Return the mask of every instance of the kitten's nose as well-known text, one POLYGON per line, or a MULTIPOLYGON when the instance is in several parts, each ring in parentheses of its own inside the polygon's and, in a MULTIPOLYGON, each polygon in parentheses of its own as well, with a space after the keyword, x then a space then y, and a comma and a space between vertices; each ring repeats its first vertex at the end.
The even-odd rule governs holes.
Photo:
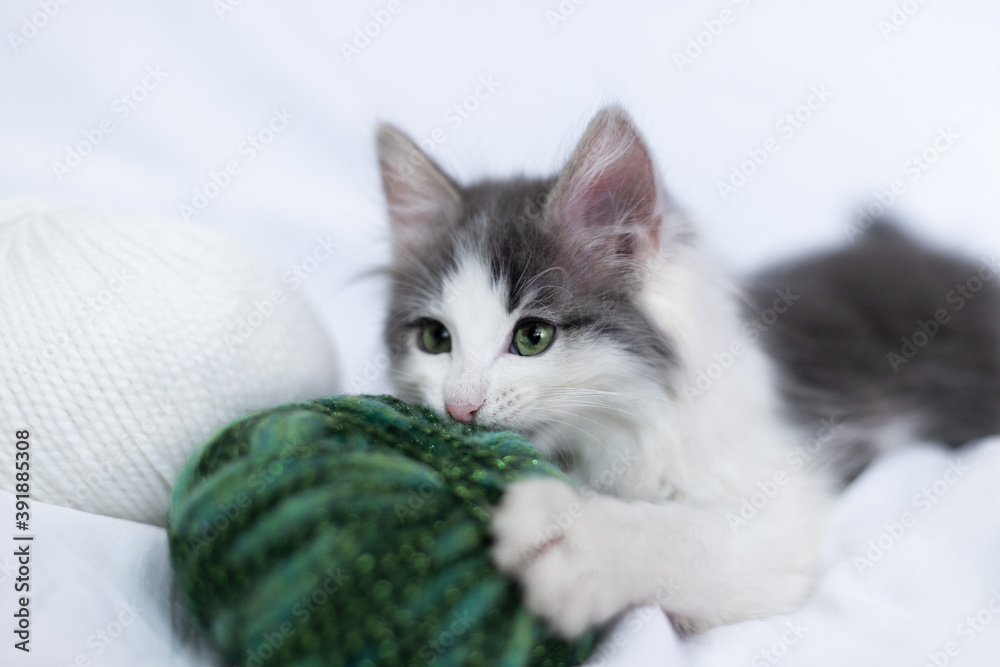
POLYGON ((483 403, 477 404, 457 405, 446 404, 446 408, 448 412, 456 421, 468 423, 472 421, 477 411, 482 407, 483 403))

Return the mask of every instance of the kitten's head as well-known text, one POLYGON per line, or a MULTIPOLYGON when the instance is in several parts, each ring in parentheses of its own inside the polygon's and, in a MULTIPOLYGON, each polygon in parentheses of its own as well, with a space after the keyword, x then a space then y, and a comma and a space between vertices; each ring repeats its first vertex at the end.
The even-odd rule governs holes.
POLYGON ((649 152, 627 114, 612 107, 595 116, 564 170, 555 178, 482 181, 463 187, 452 180, 398 130, 383 125, 378 134, 378 153, 393 235, 392 288, 385 334, 397 388, 403 398, 422 403, 457 420, 525 433, 550 452, 574 441, 602 441, 599 427, 627 417, 647 382, 666 384, 674 355, 668 340, 644 313, 637 298, 650 263, 657 258, 665 202, 649 152))

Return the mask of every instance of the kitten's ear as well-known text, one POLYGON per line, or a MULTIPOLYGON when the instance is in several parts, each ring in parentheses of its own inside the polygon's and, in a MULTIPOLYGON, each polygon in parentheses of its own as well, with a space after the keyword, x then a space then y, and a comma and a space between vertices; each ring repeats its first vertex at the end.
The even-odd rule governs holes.
POLYGON ((419 243, 436 229, 455 222, 461 213, 462 203, 459 188, 431 159, 404 134, 394 127, 384 124, 378 128, 377 137, 378 157, 393 235, 395 248, 410 247, 419 243))
POLYGON ((663 199, 652 159, 638 131, 626 112, 618 107, 608 107, 601 111, 591 122, 552 191, 546 207, 547 218, 569 232, 585 252, 603 257, 647 257, 656 253, 659 242, 659 228, 662 216, 661 203, 663 199))

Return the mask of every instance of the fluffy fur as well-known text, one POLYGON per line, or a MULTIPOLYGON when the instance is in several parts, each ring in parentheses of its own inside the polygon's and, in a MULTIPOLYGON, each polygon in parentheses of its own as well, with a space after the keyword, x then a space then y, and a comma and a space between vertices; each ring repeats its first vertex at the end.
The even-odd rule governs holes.
POLYGON ((754 277, 747 287, 748 310, 760 310, 778 286, 793 286, 799 302, 761 336, 766 349, 780 364, 782 392, 794 421, 807 426, 825 417, 841 424, 833 438, 821 451, 821 461, 845 480, 853 478, 876 454, 901 443, 919 440, 956 446, 1000 431, 1000 260, 995 252, 969 260, 927 248, 881 220, 849 247, 823 253, 774 268, 754 277))
POLYGON ((480 425, 522 432, 580 482, 577 489, 553 480, 526 481, 511 488, 494 516, 494 562, 522 583, 528 604, 562 634, 571 637, 641 602, 656 600, 680 627, 696 630, 793 609, 810 593, 820 569, 819 544, 834 480, 829 467, 811 465, 837 435, 852 431, 845 410, 824 414, 825 401, 812 401, 807 412, 789 398, 810 393, 799 377, 798 390, 781 390, 789 371, 779 371, 760 345, 763 331, 769 347, 783 348, 772 327, 748 327, 746 316, 805 312, 793 287, 778 273, 756 284, 750 301, 705 258, 691 226, 663 190, 650 153, 626 113, 611 107, 594 118, 564 170, 556 178, 489 181, 463 187, 453 181, 399 131, 384 125, 378 136, 379 157, 393 232, 392 292, 385 334, 399 393, 445 414, 462 405, 480 425), (514 329, 525 320, 540 320, 556 326, 553 345, 538 356, 518 356, 510 344, 514 329), (449 331, 451 351, 434 355, 420 348, 421 330, 433 319, 449 331))

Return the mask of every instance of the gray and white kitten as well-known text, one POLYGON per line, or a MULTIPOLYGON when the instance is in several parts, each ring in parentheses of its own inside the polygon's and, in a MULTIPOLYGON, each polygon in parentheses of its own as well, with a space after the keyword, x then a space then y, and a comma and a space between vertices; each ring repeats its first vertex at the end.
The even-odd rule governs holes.
POLYGON ((741 291, 704 256, 692 227, 662 187, 650 152, 625 111, 609 107, 595 117, 563 171, 554 178, 489 180, 462 187, 446 175, 401 132, 385 125, 378 132, 378 153, 393 235, 391 302, 384 334, 399 395, 463 422, 520 432, 579 481, 578 488, 547 478, 513 484, 493 516, 493 562, 522 583, 527 605, 564 636, 574 636, 638 603, 657 601, 680 628, 694 630, 795 609, 809 594, 818 578, 825 515, 838 481, 856 474, 874 452, 900 442, 922 439, 956 444, 1000 429, 1000 293, 985 276, 960 311, 948 296, 983 268, 923 249, 880 224, 852 248, 765 273, 741 291), (911 356, 903 344, 942 308, 951 316, 911 356))

